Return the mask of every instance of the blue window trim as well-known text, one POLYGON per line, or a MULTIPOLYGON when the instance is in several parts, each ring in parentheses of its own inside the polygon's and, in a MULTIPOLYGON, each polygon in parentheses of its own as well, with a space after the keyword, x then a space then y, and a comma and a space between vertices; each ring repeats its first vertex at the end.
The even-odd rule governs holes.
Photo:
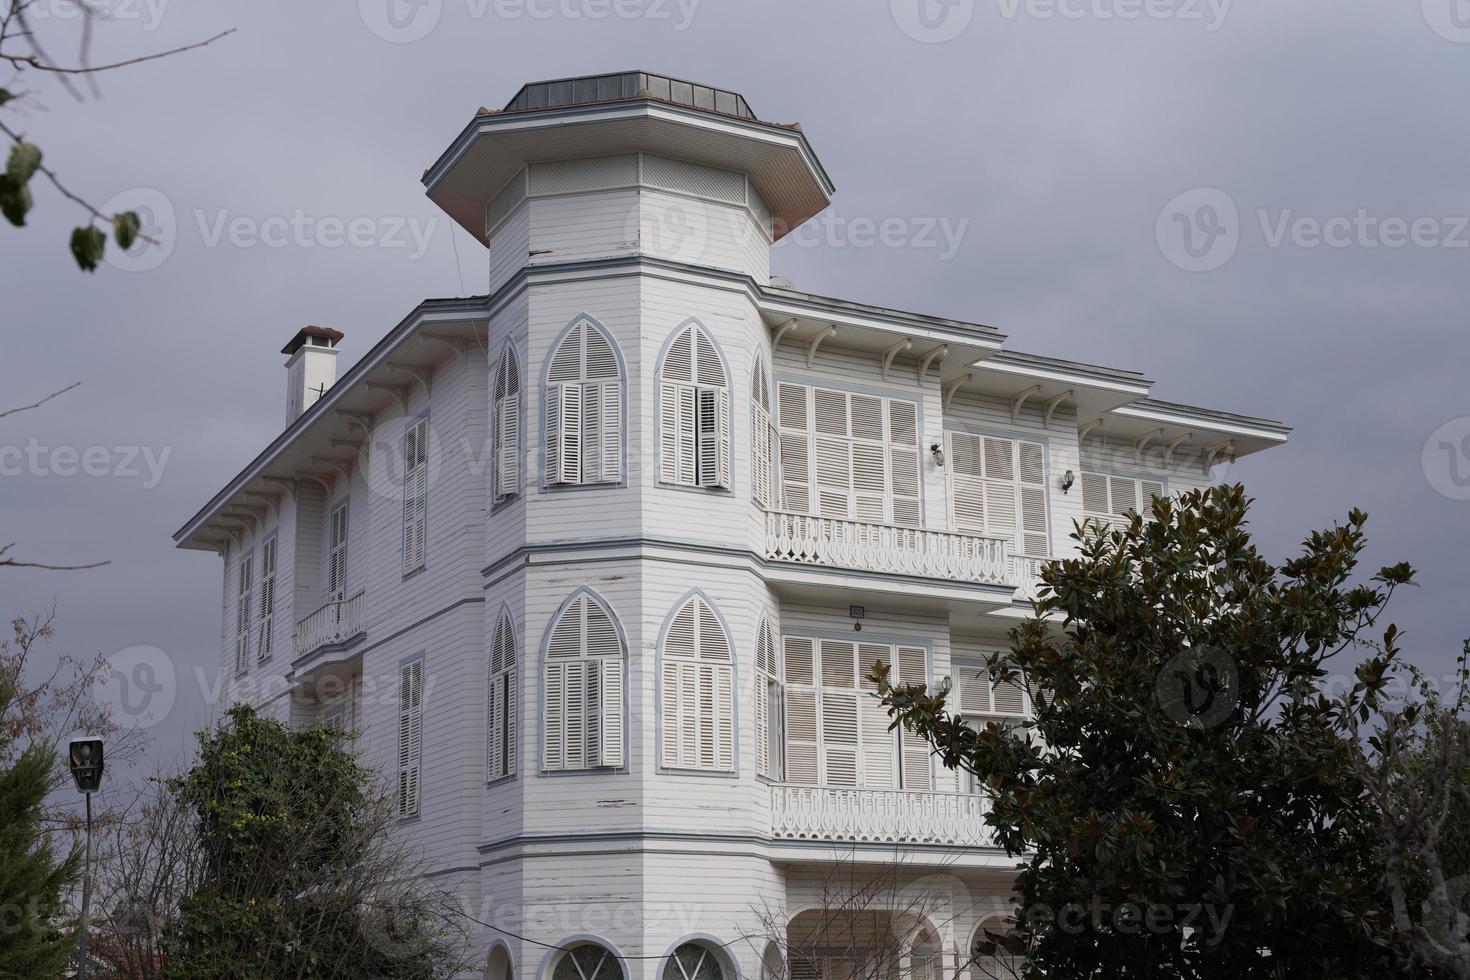
POLYGON ((540 378, 540 426, 538 431, 541 436, 539 491, 545 493, 603 490, 625 488, 628 484, 628 433, 630 426, 628 410, 629 396, 628 374, 622 351, 613 334, 600 320, 588 313, 580 312, 570 320, 550 345, 540 378), (618 377, 620 388, 620 473, 618 481, 593 483, 563 484, 548 483, 547 462, 545 450, 547 423, 547 396, 551 363, 560 347, 574 329, 584 321, 593 326, 605 336, 613 352, 618 366, 618 377))
POLYGON ((662 489, 693 490, 702 493, 733 494, 736 481, 735 458, 734 416, 736 399, 733 373, 722 346, 709 329, 697 316, 690 316, 681 321, 666 337, 657 357, 653 400, 655 420, 654 457, 655 484, 662 489), (688 330, 691 326, 699 330, 715 349, 725 377, 726 403, 726 425, 728 434, 726 453, 730 487, 709 487, 665 481, 662 477, 663 445, 662 390, 665 365, 668 352, 680 333, 688 330))
POLYGON ((492 407, 496 409, 492 414, 491 430, 492 456, 490 495, 491 506, 490 511, 494 512, 519 500, 524 494, 525 474, 520 467, 525 458, 525 434, 527 427, 526 397, 527 379, 524 369, 525 361, 521 356, 513 338, 507 337, 500 347, 500 355, 496 360, 495 372, 498 372, 501 361, 508 355, 515 361, 519 384, 516 396, 518 408, 516 457, 518 461, 517 486, 516 492, 499 500, 495 499, 495 490, 499 467, 498 406, 494 398, 494 379, 492 376, 490 392, 492 407))
POLYGON ((695 943, 705 947, 708 953, 713 955, 721 970, 722 976, 721 980, 740 980, 741 976, 738 966, 730 955, 727 944, 707 932, 688 933, 675 940, 666 950, 657 962, 656 979, 662 980, 664 972, 675 953, 681 946, 690 943, 695 943))
POLYGON ((685 776, 699 776, 715 778, 738 779, 740 775, 740 705, 739 692, 740 682, 739 659, 733 632, 718 605, 703 589, 695 587, 689 590, 676 601, 666 615, 660 628, 655 669, 655 745, 658 756, 658 771, 663 774, 685 776), (674 618, 689 601, 696 597, 702 599, 714 614, 723 631, 730 651, 731 685, 732 769, 728 770, 678 767, 668 765, 662 757, 664 720, 663 715, 663 670, 667 637, 674 618))
POLYGON ((592 775, 623 774, 630 772, 630 741, 628 737, 631 695, 629 646, 623 626, 611 603, 588 584, 576 588, 566 597, 549 620, 540 645, 540 697, 538 707, 539 731, 542 735, 538 756, 538 778, 556 778, 592 775), (584 593, 600 604, 613 624, 621 650, 620 654, 623 665, 623 761, 618 767, 596 767, 577 769, 548 770, 546 756, 546 719, 547 669, 549 658, 549 643, 556 626, 575 600, 584 593))

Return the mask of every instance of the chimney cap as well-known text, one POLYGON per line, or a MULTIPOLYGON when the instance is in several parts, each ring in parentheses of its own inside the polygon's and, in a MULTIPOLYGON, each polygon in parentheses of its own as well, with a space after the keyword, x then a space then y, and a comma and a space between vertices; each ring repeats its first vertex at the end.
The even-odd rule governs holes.
POLYGON ((342 332, 334 329, 313 325, 309 325, 300 329, 292 339, 282 349, 281 353, 289 355, 296 353, 301 347, 307 344, 308 338, 323 338, 329 341, 328 347, 334 347, 345 336, 342 332))

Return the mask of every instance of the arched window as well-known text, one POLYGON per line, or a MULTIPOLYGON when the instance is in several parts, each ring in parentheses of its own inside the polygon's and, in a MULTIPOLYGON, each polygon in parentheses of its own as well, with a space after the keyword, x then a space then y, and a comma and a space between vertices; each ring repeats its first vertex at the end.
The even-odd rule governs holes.
POLYGON ((733 671, 730 641, 722 623, 705 599, 696 594, 689 597, 674 613, 666 629, 662 647, 662 764, 669 769, 690 769, 731 772, 734 768, 732 691, 733 671))
POLYGON ((580 943, 563 952, 558 959, 552 971, 552 980, 624 980, 624 973, 618 960, 609 950, 595 943, 580 943))
POLYGON ((704 943, 690 942, 679 945, 666 962, 661 980, 724 980, 724 971, 714 951, 704 943))
POLYGON ((1011 980, 1022 977, 1023 958, 1015 956, 998 947, 989 954, 979 944, 991 939, 990 934, 1007 935, 1014 927, 1013 920, 1003 916, 991 916, 980 923, 972 936, 969 963, 971 980, 1011 980))
POLYGON ((778 634, 768 618, 762 617, 757 629, 756 642, 756 677, 755 689, 757 736, 757 770, 759 775, 778 782, 784 779, 784 692, 780 668, 778 634))
POLYGON ((728 380, 716 346, 701 326, 692 322, 678 329, 661 362, 659 378, 661 447, 660 480, 668 484, 727 489, 730 485, 728 380))
POLYGON ((612 338, 590 318, 582 317, 573 323, 553 352, 548 364, 545 393, 546 418, 544 426, 546 483, 557 485, 581 485, 618 482, 621 476, 622 371, 612 338))
POLYGON ((758 352, 752 368, 750 415, 753 493, 758 503, 767 510, 777 507, 779 485, 776 470, 775 449, 779 438, 773 422, 770 380, 763 357, 758 352))
POLYGON ((494 780, 513 775, 516 770, 517 736, 517 664, 515 631, 510 613, 507 608, 501 612, 494 631, 491 648, 487 711, 488 717, 488 739, 487 743, 488 779, 494 780))
POLYGON ((550 771, 614 767, 623 765, 624 647, 610 610, 589 591, 581 590, 566 603, 549 632, 546 646, 545 721, 545 768, 550 771))
POLYGON ((493 389, 495 420, 494 497, 497 502, 519 494, 520 371, 513 345, 506 342, 496 369, 493 389))

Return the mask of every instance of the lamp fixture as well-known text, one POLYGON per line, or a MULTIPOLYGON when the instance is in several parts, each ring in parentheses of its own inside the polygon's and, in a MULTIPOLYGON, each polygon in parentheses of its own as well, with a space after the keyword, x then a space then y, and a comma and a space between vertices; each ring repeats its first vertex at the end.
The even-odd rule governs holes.
POLYGON ((939 443, 933 443, 930 447, 930 451, 935 465, 942 468, 945 464, 945 452, 939 443))
POLYGON ((1063 493, 1066 494, 1074 484, 1075 480, 1075 475, 1073 471, 1068 468, 1062 477, 1060 485, 1063 493))
POLYGON ((854 621, 854 632, 861 632, 862 628, 861 620, 865 617, 865 607, 861 605, 850 605, 849 610, 849 615, 854 621))

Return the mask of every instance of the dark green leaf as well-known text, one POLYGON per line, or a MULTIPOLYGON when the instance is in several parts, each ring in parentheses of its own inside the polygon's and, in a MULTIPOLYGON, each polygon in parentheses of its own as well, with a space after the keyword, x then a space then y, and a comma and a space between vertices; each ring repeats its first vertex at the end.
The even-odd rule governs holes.
POLYGON ((42 152, 34 143, 18 142, 12 146, 6 166, 6 175, 16 182, 23 184, 29 180, 39 166, 42 158, 42 152))
POLYGON ((14 225, 22 227, 25 223, 25 216, 32 206, 32 197, 28 186, 15 184, 8 178, 4 178, 4 184, 0 188, 0 213, 14 225))
POLYGON ((104 254, 106 238, 102 231, 92 226, 85 226, 74 229, 71 238, 71 251, 81 269, 85 271, 94 271, 104 254))
POLYGON ((121 249, 126 250, 130 248, 136 239, 140 228, 140 220, 137 212, 129 211, 116 214, 113 219, 115 240, 121 249))

